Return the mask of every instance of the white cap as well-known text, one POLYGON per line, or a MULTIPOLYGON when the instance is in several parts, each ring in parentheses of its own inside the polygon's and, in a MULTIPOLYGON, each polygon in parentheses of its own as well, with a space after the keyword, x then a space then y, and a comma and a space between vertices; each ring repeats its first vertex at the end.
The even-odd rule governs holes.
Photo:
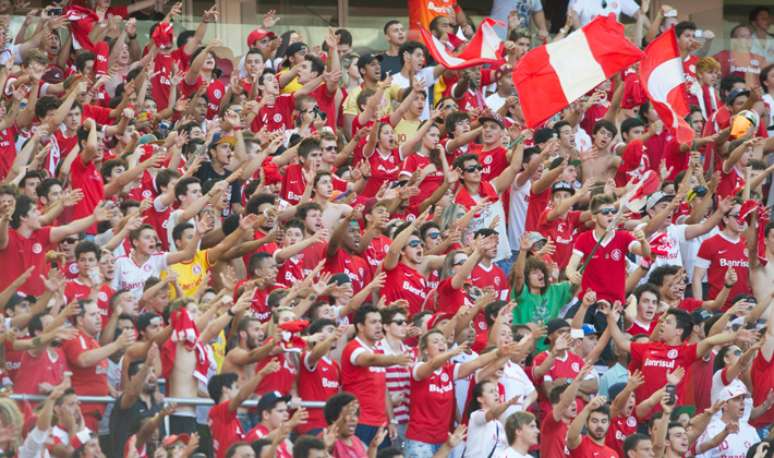
POLYGON ((721 390, 718 396, 718 401, 726 401, 743 395, 745 396, 749 393, 746 386, 737 378, 733 380, 721 390))

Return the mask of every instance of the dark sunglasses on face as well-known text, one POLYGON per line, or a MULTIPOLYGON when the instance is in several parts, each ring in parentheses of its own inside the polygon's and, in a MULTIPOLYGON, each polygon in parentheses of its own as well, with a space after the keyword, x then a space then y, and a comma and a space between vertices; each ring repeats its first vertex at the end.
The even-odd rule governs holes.
POLYGON ((393 319, 392 324, 400 325, 398 326, 404 325, 406 324, 406 320, 394 320, 393 319))
POLYGON ((440 238, 442 234, 440 233, 442 232, 430 232, 432 233, 428 233, 427 236, 434 240, 440 238))
POLYGON ((68 238, 62 240, 62 243, 71 244, 77 243, 78 241, 78 239, 68 238))
POLYGON ((599 210, 598 213, 606 216, 615 214, 616 213, 616 209, 614 208, 606 208, 599 210))
POLYGON ((482 171, 483 169, 484 168, 480 165, 476 165, 474 166, 470 166, 463 169, 465 173, 473 173, 477 171, 482 171))

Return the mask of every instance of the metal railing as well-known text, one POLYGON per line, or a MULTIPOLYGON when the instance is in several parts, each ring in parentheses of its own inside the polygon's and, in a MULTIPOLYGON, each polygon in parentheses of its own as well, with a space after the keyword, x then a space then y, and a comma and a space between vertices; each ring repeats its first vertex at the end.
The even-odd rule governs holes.
MULTIPOLYGON (((165 404, 177 403, 177 405, 194 406, 213 406, 214 402, 210 399, 206 398, 182 398, 166 397, 161 401, 165 404)), ((101 403, 108 404, 116 401, 117 399, 110 396, 82 396, 78 395, 78 400, 82 402, 91 403, 101 403)), ((34 394, 11 394, 9 398, 18 401, 27 401, 38 402, 47 400, 47 396, 34 394)), ((306 408, 323 408, 325 403, 321 401, 301 401, 300 406, 306 408)), ((249 400, 242 403, 240 407, 256 407, 259 400, 249 400)))

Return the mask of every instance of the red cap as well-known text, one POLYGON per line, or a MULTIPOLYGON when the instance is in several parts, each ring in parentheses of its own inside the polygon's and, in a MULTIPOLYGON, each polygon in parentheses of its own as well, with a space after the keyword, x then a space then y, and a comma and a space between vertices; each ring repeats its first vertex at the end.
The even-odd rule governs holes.
POLYGON ((166 22, 162 22, 155 28, 151 37, 153 41, 157 47, 162 47, 166 45, 171 45, 173 41, 173 27, 171 23, 166 22))
POLYGON ((433 329, 437 325, 443 320, 449 319, 453 318, 453 314, 438 312, 433 314, 429 320, 427 324, 428 330, 433 329))
POLYGON ((247 37, 247 43, 248 47, 254 47, 253 44, 258 41, 262 40, 264 37, 268 36, 273 39, 276 38, 276 34, 270 31, 264 29, 258 28, 249 33, 247 37))

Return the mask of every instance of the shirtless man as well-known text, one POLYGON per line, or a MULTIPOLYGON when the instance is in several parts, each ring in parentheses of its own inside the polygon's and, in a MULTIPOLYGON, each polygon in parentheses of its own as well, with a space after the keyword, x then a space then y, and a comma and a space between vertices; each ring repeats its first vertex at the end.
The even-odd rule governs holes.
POLYGON ((327 230, 332 232, 336 225, 342 216, 348 216, 352 213, 352 209, 349 205, 337 203, 331 201, 331 196, 334 190, 333 176, 330 172, 324 171, 320 171, 313 177, 313 202, 317 203, 322 210, 322 223, 327 230))
POLYGON ((237 333, 238 341, 237 346, 228 351, 223 362, 221 373, 233 372, 238 375, 240 384, 244 383, 255 371, 255 363, 267 357, 271 354, 273 347, 277 346, 275 341, 270 338, 265 340, 265 344, 261 345, 260 344, 263 333, 261 323, 257 318, 250 316, 246 316, 239 321, 237 328, 237 333))
POLYGON ((751 281, 753 292, 759 303, 764 303, 771 300, 774 296, 774 286, 771 281, 774 276, 774 222, 770 222, 766 227, 764 235, 766 248, 765 253, 767 261, 766 265, 762 265, 757 261, 751 272, 751 281))
POLYGON ((592 132, 592 147, 590 151, 581 154, 582 166, 582 172, 584 181, 590 179, 597 183, 605 183, 610 179, 614 177, 617 169, 621 162, 621 158, 613 153, 612 148, 613 144, 613 140, 617 133, 617 129, 614 124, 604 119, 596 123, 592 132))

